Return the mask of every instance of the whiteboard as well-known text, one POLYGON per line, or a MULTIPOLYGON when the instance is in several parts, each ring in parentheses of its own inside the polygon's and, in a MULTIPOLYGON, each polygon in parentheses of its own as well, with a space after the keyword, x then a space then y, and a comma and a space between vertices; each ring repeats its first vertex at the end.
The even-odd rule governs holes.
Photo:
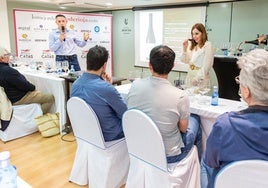
POLYGON ((173 70, 188 72, 188 66, 180 61, 180 57, 182 52, 182 44, 184 40, 191 37, 191 30, 192 26, 196 23, 202 23, 205 25, 206 10, 206 6, 201 6, 199 7, 176 8, 168 9, 159 9, 149 10, 135 11, 135 66, 148 67, 149 59, 149 55, 152 48, 158 45, 163 44, 168 46, 173 49, 176 54, 175 65, 173 70))
POLYGON ((14 17, 14 21, 16 48, 16 53, 19 58, 23 61, 29 62, 30 61, 36 60, 44 62, 55 61, 55 54, 49 50, 49 34, 52 30, 57 28, 57 24, 55 22, 55 16, 58 14, 62 14, 66 16, 67 20, 67 27, 68 29, 76 31, 78 35, 83 39, 83 32, 89 32, 90 37, 85 47, 81 48, 77 46, 76 50, 81 69, 86 71, 86 55, 89 49, 90 48, 96 45, 100 45, 106 48, 109 52, 110 57, 107 63, 107 71, 111 76, 113 71, 112 60, 112 14, 91 14, 68 12, 41 11, 37 10, 31 10, 13 9, 14 17))

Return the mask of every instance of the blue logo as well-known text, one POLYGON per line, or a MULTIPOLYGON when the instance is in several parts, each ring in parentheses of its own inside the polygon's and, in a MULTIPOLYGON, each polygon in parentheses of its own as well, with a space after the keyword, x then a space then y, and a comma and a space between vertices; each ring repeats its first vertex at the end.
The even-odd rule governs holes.
POLYGON ((94 29, 95 32, 99 32, 100 31, 100 27, 99 26, 95 26, 94 29))

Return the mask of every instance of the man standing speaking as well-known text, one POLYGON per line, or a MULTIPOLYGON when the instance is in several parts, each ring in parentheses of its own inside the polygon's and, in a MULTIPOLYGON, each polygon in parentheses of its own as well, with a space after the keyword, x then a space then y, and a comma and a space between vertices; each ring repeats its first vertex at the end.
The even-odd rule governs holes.
POLYGON ((85 47, 86 43, 89 38, 89 33, 87 32, 84 33, 83 39, 80 39, 75 31, 70 30, 66 28, 67 22, 67 18, 63 15, 59 14, 55 17, 56 19, 56 23, 58 27, 58 29, 53 30, 49 35, 49 49, 55 53, 56 57, 56 61, 68 61, 69 63, 69 69, 73 64, 75 71, 79 71, 81 70, 77 57, 76 53, 75 55, 76 49, 76 45, 80 47, 85 47))

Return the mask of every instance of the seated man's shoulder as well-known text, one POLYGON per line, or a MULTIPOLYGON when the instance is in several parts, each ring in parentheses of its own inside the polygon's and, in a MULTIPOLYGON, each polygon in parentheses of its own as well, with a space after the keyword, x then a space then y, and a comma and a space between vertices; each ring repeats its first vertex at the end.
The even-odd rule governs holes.
POLYGON ((5 66, 5 68, 4 66, 1 72, 1 73, 6 74, 16 74, 21 75, 21 73, 17 70, 9 66, 5 66))
POLYGON ((238 117, 236 112, 226 112, 217 117, 215 123, 213 127, 213 129, 215 129, 222 132, 227 132, 232 131, 235 125, 239 124, 240 120, 240 117, 238 117))
POLYGON ((107 92, 111 92, 118 93, 117 89, 114 87, 115 86, 106 82, 105 84, 104 82, 103 89, 107 91, 107 92))

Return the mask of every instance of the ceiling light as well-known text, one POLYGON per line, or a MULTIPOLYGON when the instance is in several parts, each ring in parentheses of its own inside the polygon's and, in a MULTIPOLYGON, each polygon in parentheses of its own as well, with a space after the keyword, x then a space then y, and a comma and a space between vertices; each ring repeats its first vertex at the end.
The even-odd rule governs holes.
POLYGON ((109 2, 104 4, 107 6, 112 6, 113 4, 109 2))

